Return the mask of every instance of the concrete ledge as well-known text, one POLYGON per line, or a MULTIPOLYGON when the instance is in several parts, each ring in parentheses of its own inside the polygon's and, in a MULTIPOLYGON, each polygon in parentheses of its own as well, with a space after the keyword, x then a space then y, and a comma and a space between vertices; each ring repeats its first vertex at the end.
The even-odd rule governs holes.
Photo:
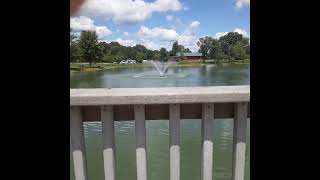
POLYGON ((176 87, 154 88, 117 88, 111 89, 103 88, 81 89, 70 89, 70 106, 86 106, 109 105, 121 105, 144 104, 152 104, 191 103, 212 103, 235 102, 250 102, 250 86, 246 85, 244 86, 213 86, 191 87, 176 87))

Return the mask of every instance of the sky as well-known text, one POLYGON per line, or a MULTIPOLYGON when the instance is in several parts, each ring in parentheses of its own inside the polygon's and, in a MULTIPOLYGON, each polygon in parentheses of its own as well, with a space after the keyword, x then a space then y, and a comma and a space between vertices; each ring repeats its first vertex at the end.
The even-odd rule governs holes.
POLYGON ((158 50, 163 47, 170 51, 174 41, 178 41, 178 44, 187 47, 193 52, 198 52, 197 41, 200 37, 209 36, 214 38, 218 38, 224 35, 228 32, 237 32, 250 39, 250 0, 86 0, 77 14, 70 18, 70 26, 75 34, 79 35, 82 30, 95 30, 98 35, 99 41, 104 41, 108 43, 115 41, 125 46, 134 46, 138 44, 143 44, 147 49, 158 50))

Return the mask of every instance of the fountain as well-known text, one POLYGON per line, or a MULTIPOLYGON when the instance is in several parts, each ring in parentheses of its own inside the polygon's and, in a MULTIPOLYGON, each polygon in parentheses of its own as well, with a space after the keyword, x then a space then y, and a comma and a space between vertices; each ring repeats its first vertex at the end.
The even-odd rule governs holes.
POLYGON ((161 79, 178 78, 183 78, 187 76, 189 74, 183 73, 172 73, 174 74, 167 73, 169 67, 174 64, 177 63, 173 60, 168 60, 167 62, 155 61, 150 61, 146 63, 152 64, 155 69, 156 69, 158 73, 151 73, 135 74, 131 76, 135 78, 153 79, 161 79))
POLYGON ((156 69, 159 73, 161 78, 162 77, 163 77, 166 72, 167 72, 168 68, 171 64, 176 63, 172 61, 165 62, 155 61, 154 61, 150 63, 156 68, 156 69))

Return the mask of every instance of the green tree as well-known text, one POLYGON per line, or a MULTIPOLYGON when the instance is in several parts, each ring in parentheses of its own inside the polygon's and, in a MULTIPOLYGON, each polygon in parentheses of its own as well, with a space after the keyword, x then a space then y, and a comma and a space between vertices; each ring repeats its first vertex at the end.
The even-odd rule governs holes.
POLYGON ((226 35, 219 38, 219 42, 220 42, 223 53, 229 56, 230 56, 230 58, 239 60, 240 57, 240 59, 245 58, 246 50, 246 46, 248 46, 248 38, 245 38, 240 34, 236 32, 230 32, 226 34, 226 35))
POLYGON ((104 42, 99 42, 99 46, 101 50, 101 51, 103 54, 107 54, 108 53, 110 49, 110 45, 108 43, 104 42))
POLYGON ((138 45, 140 44, 137 45, 132 48, 137 51, 142 53, 146 53, 147 51, 146 47, 142 45, 138 45))
POLYGON ((155 59, 154 55, 154 51, 150 50, 147 50, 146 55, 146 59, 151 60, 155 59))
POLYGON ((144 54, 142 52, 138 52, 135 59, 137 60, 137 62, 141 63, 144 58, 144 54))
POLYGON ((222 53, 223 55, 222 48, 220 42, 216 39, 212 39, 210 43, 210 48, 208 53, 208 57, 211 59, 218 59, 222 58, 222 53))
POLYGON ((154 60, 160 60, 160 52, 157 50, 155 50, 154 53, 154 60))
POLYGON ((237 60, 250 59, 250 48, 249 39, 244 37, 240 34, 236 32, 230 32, 225 35, 221 37, 217 40, 210 37, 204 37, 200 38, 197 44, 199 47, 199 52, 203 54, 203 59, 207 59, 211 58, 220 61, 224 59, 233 60, 237 60))
POLYGON ((168 59, 168 53, 165 47, 164 49, 163 46, 160 50, 160 60, 163 61, 167 61, 168 59))
POLYGON ((197 44, 199 48, 199 52, 202 53, 203 58, 203 62, 206 59, 208 59, 208 54, 211 47, 211 43, 213 40, 213 38, 211 37, 205 36, 207 37, 203 37, 198 40, 197 44))
POLYGON ((171 53, 175 55, 177 52, 181 52, 179 50, 179 46, 177 41, 175 41, 172 46, 172 48, 171 53))
POLYGON ((230 47, 230 56, 237 60, 241 60, 246 59, 246 50, 243 44, 240 41, 230 47))
POLYGON ((101 51, 98 42, 98 37, 95 31, 82 31, 80 35, 79 41, 79 45, 81 49, 81 55, 85 62, 89 62, 91 67, 92 62, 94 62, 101 58, 101 51))

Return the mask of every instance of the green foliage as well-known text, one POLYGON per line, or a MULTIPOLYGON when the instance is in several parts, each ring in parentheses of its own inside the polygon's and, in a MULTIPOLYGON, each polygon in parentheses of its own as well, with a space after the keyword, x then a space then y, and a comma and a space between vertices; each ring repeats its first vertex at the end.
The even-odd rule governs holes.
POLYGON ((159 51, 155 51, 154 56, 154 60, 160 60, 160 52, 159 51))
POLYGON ((149 60, 156 58, 154 56, 155 52, 151 50, 147 50, 146 55, 146 59, 149 60))
POLYGON ((199 46, 199 50, 198 52, 202 53, 203 59, 203 60, 208 59, 209 56, 208 55, 209 52, 211 47, 211 44, 213 40, 213 38, 211 37, 205 36, 207 37, 203 37, 198 40, 197 45, 199 46))
MULTIPOLYGON (((168 52, 164 47, 159 50, 150 50, 142 45, 138 45, 131 47, 122 46, 117 42, 105 43, 107 42, 98 42, 98 38, 95 31, 82 31, 78 40, 70 27, 70 62, 89 62, 91 67, 91 62, 106 62, 108 63, 119 62, 126 59, 132 59, 137 60, 138 63, 145 59, 150 60, 155 60, 168 61, 169 56, 176 55, 177 52, 184 53, 191 52, 190 49, 186 48, 175 41, 170 52, 168 52)), ((250 46, 249 39, 236 32, 231 32, 217 39, 210 37, 202 37, 198 40, 197 44, 199 48, 198 52, 202 53, 203 59, 214 59, 220 61, 246 60, 250 59, 250 46)))
POLYGON ((165 47, 164 49, 163 46, 160 50, 160 60, 163 61, 167 61, 168 59, 168 53, 165 47))
POLYGON ((74 41, 72 41, 70 45, 70 62, 79 62, 81 57, 81 53, 78 43, 74 41))
POLYGON ((136 59, 138 63, 141 63, 144 58, 145 55, 141 52, 138 52, 135 59, 136 59))
POLYGON ((167 61, 171 55, 175 55, 176 52, 192 52, 187 48, 181 45, 179 45, 177 41, 173 43, 173 49, 169 53, 164 47, 159 50, 152 50, 148 49, 143 45, 136 45, 133 47, 129 47, 123 46, 117 42, 109 42, 111 43, 103 42, 98 42, 98 38, 96 32, 92 31, 85 31, 81 32, 79 39, 72 33, 72 29, 70 29, 70 62, 89 62, 91 67, 91 63, 96 62, 96 63, 101 62, 109 63, 118 62, 122 60, 130 59, 137 60, 137 62, 142 62, 143 59, 150 60, 156 60, 167 61), (174 54, 171 52, 175 52, 174 54))
POLYGON ((172 46, 172 48, 171 53, 175 55, 177 52, 181 52, 179 50, 179 46, 177 41, 175 41, 172 46))
POLYGON ((199 47, 199 52, 203 54, 203 59, 229 60, 241 60, 250 59, 250 48, 249 39, 244 37, 240 34, 236 32, 230 32, 224 36, 220 37, 218 40, 210 37, 204 37, 200 38, 197 44, 199 47))
POLYGON ((101 59, 102 55, 101 51, 101 47, 99 45, 98 41, 98 37, 95 31, 82 31, 80 35, 79 41, 79 45, 81 49, 81 55, 85 62, 89 62, 90 64, 90 68, 92 62, 96 62, 97 60, 101 59))

